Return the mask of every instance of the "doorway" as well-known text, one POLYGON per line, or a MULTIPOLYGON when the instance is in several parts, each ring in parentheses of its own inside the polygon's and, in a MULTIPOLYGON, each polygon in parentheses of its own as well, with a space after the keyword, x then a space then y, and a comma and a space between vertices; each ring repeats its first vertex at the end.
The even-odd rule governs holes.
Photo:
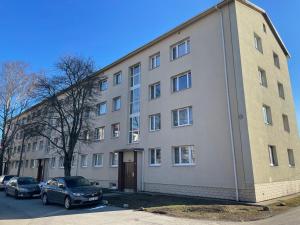
POLYGON ((136 151, 132 151, 130 152, 119 152, 119 159, 118 180, 118 189, 121 191, 137 191, 137 153, 136 151))

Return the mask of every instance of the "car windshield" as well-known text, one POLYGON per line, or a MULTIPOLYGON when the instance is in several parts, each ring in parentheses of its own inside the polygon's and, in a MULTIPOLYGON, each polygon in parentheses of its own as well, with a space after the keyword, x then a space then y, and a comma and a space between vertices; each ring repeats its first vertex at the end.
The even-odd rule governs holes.
POLYGON ((86 179, 82 177, 72 177, 68 178, 65 178, 65 182, 67 187, 71 188, 74 187, 89 186, 91 185, 89 181, 89 180, 86 179))
POLYGON ((18 180, 18 184, 21 185, 27 185, 34 184, 38 184, 38 182, 33 178, 27 177, 29 178, 19 178, 18 180))
POLYGON ((6 181, 7 181, 14 177, 15 176, 5 176, 3 180, 6 181))

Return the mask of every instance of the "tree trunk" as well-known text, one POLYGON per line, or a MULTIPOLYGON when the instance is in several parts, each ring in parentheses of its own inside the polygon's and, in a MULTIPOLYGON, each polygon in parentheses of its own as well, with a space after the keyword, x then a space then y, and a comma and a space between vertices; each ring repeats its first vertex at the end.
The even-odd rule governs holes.
POLYGON ((24 147, 24 143, 25 139, 23 136, 22 140, 21 149, 20 155, 18 168, 17 173, 18 178, 20 176, 20 172, 22 164, 23 153, 24 147))
POLYGON ((70 176, 71 176, 71 170, 72 158, 72 154, 70 154, 69 152, 65 154, 64 161, 64 175, 65 177, 70 176))
POLYGON ((5 149, 4 146, 4 140, 2 140, 0 146, 0 176, 3 175, 3 162, 5 149))

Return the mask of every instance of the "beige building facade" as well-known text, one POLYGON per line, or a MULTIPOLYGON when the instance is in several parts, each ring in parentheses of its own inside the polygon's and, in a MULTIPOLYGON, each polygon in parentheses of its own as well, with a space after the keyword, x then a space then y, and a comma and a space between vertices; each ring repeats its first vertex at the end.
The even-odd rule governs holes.
MULTIPOLYGON (((288 66, 289 53, 264 10, 246 1, 236 0, 228 0, 220 3, 99 71, 96 75, 99 79, 99 97, 96 103, 98 111, 89 115, 93 125, 93 140, 90 144, 78 143, 71 174, 80 175, 99 182, 102 187, 115 188, 126 191, 145 191, 229 199, 256 202, 300 192, 300 146, 288 66)), ((63 175, 62 160, 60 156, 53 154, 47 141, 39 137, 26 142, 21 175, 37 177, 41 179, 63 175)), ((20 140, 16 138, 13 148, 14 156, 9 166, 11 175, 16 172, 19 161, 20 140)), ((38 108, 34 106, 22 115, 25 119, 38 108)))

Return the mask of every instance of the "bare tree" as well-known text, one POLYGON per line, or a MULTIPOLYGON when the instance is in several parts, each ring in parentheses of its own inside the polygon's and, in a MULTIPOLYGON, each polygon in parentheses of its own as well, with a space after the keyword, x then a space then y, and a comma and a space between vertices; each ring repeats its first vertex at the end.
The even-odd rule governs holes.
POLYGON ((27 72, 28 67, 25 63, 21 62, 8 62, 3 64, 0 73, 0 136, 1 141, 0 148, 0 176, 3 172, 3 164, 4 156, 5 154, 7 159, 10 159, 8 148, 11 145, 16 133, 19 128, 19 115, 30 106, 32 98, 31 99, 31 94, 33 91, 35 82, 37 77, 35 74, 27 72))
POLYGON ((67 56, 60 59, 56 66, 60 74, 49 78, 40 79, 37 86, 37 95, 43 98, 40 110, 43 113, 38 113, 32 121, 31 125, 36 128, 33 130, 40 136, 45 138, 55 148, 56 154, 58 154, 64 158, 64 172, 65 176, 70 176, 71 172, 71 165, 74 152, 78 141, 82 141, 82 131, 88 129, 88 121, 85 117, 94 107, 93 92, 95 85, 95 78, 92 73, 94 64, 92 60, 74 56, 67 56))

